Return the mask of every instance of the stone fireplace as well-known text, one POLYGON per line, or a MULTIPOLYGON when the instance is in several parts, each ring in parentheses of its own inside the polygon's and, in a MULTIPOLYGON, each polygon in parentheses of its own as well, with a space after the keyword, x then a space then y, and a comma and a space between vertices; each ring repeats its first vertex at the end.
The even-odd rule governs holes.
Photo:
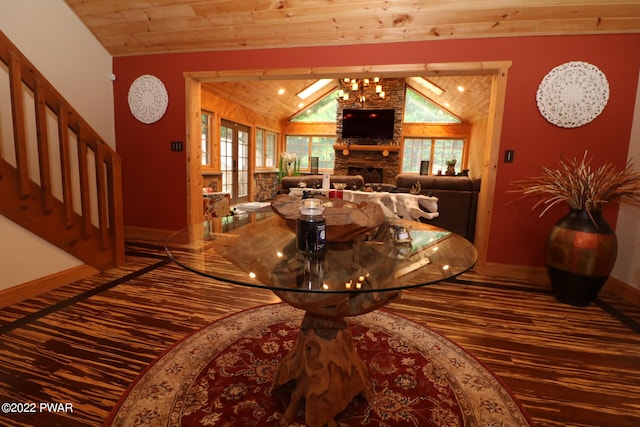
POLYGON ((365 178, 365 182, 372 182, 390 184, 395 184, 395 178, 400 170, 399 151, 397 147, 368 146, 368 150, 360 149, 367 146, 358 147, 353 145, 348 148, 348 155, 345 155, 342 148, 335 151, 335 160, 334 173, 337 175, 347 175, 354 174, 354 171, 365 172, 360 174, 365 178), (385 149, 388 149, 388 156, 384 156, 385 149), (377 178, 377 182, 372 180, 377 178))
POLYGON ((352 166, 348 168, 348 175, 361 175, 364 179, 365 183, 383 183, 383 168, 365 167, 354 167, 352 166))
POLYGON ((371 87, 369 92, 365 91, 366 101, 362 104, 357 100, 346 101, 340 100, 338 104, 336 137, 334 174, 339 175, 349 175, 359 170, 365 179, 365 182, 395 184, 395 177, 400 171, 400 148, 405 88, 405 79, 390 79, 383 79, 383 87, 386 94, 384 99, 379 99, 371 87), (366 109, 394 109, 394 125, 393 138, 389 140, 379 140, 373 144, 369 141, 359 141, 355 139, 342 139, 342 122, 343 112, 345 108, 355 109, 359 108, 366 109))

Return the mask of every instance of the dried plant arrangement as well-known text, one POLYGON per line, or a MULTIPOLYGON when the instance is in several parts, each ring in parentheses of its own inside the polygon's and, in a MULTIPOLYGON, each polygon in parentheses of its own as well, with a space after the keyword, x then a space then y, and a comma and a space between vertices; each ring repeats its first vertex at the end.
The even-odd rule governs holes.
POLYGON ((544 215, 551 207, 563 202, 567 203, 571 209, 584 210, 588 212, 599 211, 604 207, 612 202, 622 202, 640 207, 640 171, 634 169, 633 164, 630 160, 623 169, 619 169, 609 162, 597 167, 592 167, 592 161, 586 150, 583 156, 579 161, 576 157, 569 161, 560 161, 560 166, 556 169, 542 167, 542 175, 511 183, 518 188, 513 191, 521 193, 525 198, 531 197, 541 199, 534 205, 533 210, 543 207, 540 216, 544 215))

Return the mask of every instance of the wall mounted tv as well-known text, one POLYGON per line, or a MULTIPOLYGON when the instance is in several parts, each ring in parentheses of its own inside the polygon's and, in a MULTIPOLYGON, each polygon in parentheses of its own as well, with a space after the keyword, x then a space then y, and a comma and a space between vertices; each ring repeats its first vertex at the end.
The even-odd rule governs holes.
POLYGON ((380 140, 384 139, 389 140, 393 139, 395 113, 393 109, 343 109, 342 138, 349 138, 367 140, 380 140))

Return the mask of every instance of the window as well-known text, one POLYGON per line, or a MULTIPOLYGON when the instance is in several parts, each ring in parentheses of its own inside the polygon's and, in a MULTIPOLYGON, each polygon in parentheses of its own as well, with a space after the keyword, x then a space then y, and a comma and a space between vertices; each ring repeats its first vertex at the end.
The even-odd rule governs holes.
POLYGON ((405 138, 404 143, 402 171, 406 173, 419 173, 421 160, 430 160, 430 174, 435 175, 440 171, 443 175, 447 168, 447 162, 456 159, 455 170, 456 173, 462 172, 465 148, 465 139, 421 138, 405 138))
POLYGON ((269 168, 276 167, 276 160, 275 162, 277 143, 277 133, 258 128, 256 130, 256 149, 255 164, 256 168, 269 168))
POLYGON ((204 111, 202 111, 201 114, 201 165, 211 165, 212 162, 210 149, 211 145, 210 141, 211 141, 212 114, 204 111))
POLYGON ((403 163, 402 168, 403 172, 415 173, 419 173, 422 159, 431 161, 432 139, 405 138, 404 142, 403 163))
POLYGON ((293 122, 335 122, 337 117, 337 90, 331 92, 312 105, 295 115, 291 120, 293 122))
POLYGON ((234 135, 233 128, 223 124, 220 129, 220 170, 222 174, 222 191, 231 193, 233 182, 233 173, 235 161, 234 158, 234 135))
POLYGON ((404 123, 460 123, 461 120, 439 106, 429 100, 411 88, 407 87, 406 91, 404 113, 404 123))
POLYGON ((318 168, 325 171, 332 171, 334 167, 335 156, 335 152, 333 147, 336 141, 336 137, 332 136, 296 136, 288 135, 286 138, 286 147, 285 151, 297 154, 300 161, 300 170, 310 171, 310 157, 318 157, 319 161, 318 168))

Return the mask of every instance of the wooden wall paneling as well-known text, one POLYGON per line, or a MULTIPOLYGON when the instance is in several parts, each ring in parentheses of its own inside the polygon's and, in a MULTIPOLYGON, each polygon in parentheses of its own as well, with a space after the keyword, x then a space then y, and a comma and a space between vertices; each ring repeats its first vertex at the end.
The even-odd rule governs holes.
POLYGON ((186 76, 185 81, 185 90, 186 104, 185 108, 186 120, 186 146, 187 178, 187 217, 188 225, 192 225, 202 223, 203 219, 202 193, 203 181, 201 173, 201 151, 200 147, 201 111, 201 107, 200 82, 186 76))
POLYGON ((480 176, 483 167, 484 151, 487 143, 486 139, 487 135, 487 125, 489 121, 489 118, 485 116, 484 118, 475 122, 471 128, 471 135, 469 147, 469 160, 467 166, 469 169, 469 173, 471 177, 480 176))
MULTIPOLYGON (((243 105, 225 97, 219 95, 217 91, 211 91, 208 85, 202 85, 202 108, 216 113, 221 118, 245 125, 250 126, 264 126, 270 129, 275 129, 280 130, 281 127, 278 118, 272 115, 263 114, 259 111, 243 105)), ((243 92, 247 92, 245 89, 243 92)))
POLYGON ((468 137, 471 132, 471 125, 467 124, 436 125, 438 124, 431 125, 408 123, 403 123, 402 128, 402 137, 431 137, 454 138, 459 138, 468 137))
MULTIPOLYGON (((282 134, 281 123, 274 115, 264 115, 247 107, 233 101, 235 93, 245 93, 246 91, 239 90, 238 86, 233 84, 224 87, 229 91, 222 97, 218 91, 211 90, 210 85, 202 84, 200 94, 200 103, 199 108, 213 113, 212 140, 212 169, 214 173, 220 173, 220 161, 219 157, 220 149, 220 128, 222 119, 248 126, 250 130, 250 174, 252 178, 255 171, 255 135, 258 127, 282 134)), ((250 179, 249 192, 249 199, 253 201, 256 193, 255 179, 250 179)), ((196 190, 192 189, 192 198, 196 199, 196 190)), ((192 141, 193 147, 199 147, 199 142, 192 141)), ((201 198, 201 188, 197 194, 201 198)), ((193 210, 196 205, 189 204, 193 210)), ((202 170, 197 173, 202 177, 202 170)))
POLYGON ((480 274, 484 274, 486 266, 494 198, 500 144, 505 100, 508 72, 511 65, 511 61, 505 61, 492 79, 492 83, 489 114, 488 113, 489 122, 487 126, 487 133, 481 177, 482 178, 480 195, 478 201, 476 224, 476 234, 473 243, 478 251, 478 259, 475 268, 480 274))
POLYGON ((336 123, 310 123, 290 122, 286 122, 283 126, 282 132, 286 135, 286 134, 297 135, 325 135, 336 136, 336 123))

